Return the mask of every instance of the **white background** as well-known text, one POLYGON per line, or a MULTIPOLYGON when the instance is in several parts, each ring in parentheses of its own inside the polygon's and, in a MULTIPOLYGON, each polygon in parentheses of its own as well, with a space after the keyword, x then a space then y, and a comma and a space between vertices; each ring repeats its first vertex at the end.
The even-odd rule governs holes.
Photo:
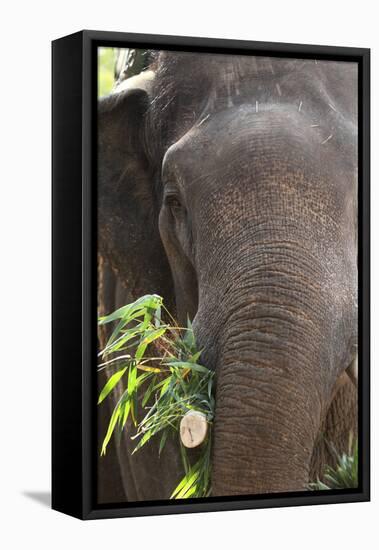
MULTIPOLYGON (((325 549, 336 548, 351 549, 376 547, 378 540, 378 478, 377 427, 379 400, 375 372, 377 305, 377 289, 373 287, 373 468, 373 501, 369 503, 283 509, 82 522, 50 510, 46 504, 50 481, 50 107, 50 41, 83 28, 163 34, 170 34, 367 47, 372 47, 373 146, 372 151, 373 244, 378 236, 378 188, 376 184, 377 169, 378 129, 375 99, 378 94, 378 22, 374 1, 277 0, 244 2, 240 0, 226 1, 134 0, 44 2, 40 0, 17 2, 2 2, 1 14, 0 85, 1 176, 0 231, 2 257, 0 313, 1 326, 0 401, 1 442, 0 467, 0 543, 3 548, 75 549, 120 548, 188 549, 212 547, 238 548, 325 549)), ((373 283, 377 270, 377 255, 373 249, 373 283)))

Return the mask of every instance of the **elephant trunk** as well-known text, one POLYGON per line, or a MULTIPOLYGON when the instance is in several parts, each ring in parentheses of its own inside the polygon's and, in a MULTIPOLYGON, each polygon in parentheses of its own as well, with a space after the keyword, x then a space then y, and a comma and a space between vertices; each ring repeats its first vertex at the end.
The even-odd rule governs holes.
POLYGON ((218 301, 219 309, 202 307, 201 293, 196 325, 200 341, 210 341, 206 333, 218 336, 206 346, 205 361, 216 370, 216 403, 213 449, 212 495, 217 496, 236 494, 256 494, 305 490, 309 479, 309 469, 314 444, 325 409, 326 396, 333 383, 332 361, 329 344, 332 331, 327 296, 323 295, 323 278, 320 272, 317 284, 310 281, 310 271, 303 268, 302 277, 299 276, 298 262, 292 263, 285 253, 281 259, 264 257, 266 265, 243 271, 250 274, 246 279, 241 273, 229 274, 224 279, 229 284, 218 301), (206 313, 210 309, 217 312, 213 319, 209 319, 206 313))
POLYGON ((258 494, 270 492, 304 490, 309 480, 309 466, 322 415, 322 404, 315 384, 310 373, 311 363, 297 347, 303 346, 300 338, 296 347, 286 342, 282 348, 268 334, 255 331, 247 334, 236 329, 234 337, 230 335, 220 363, 217 368, 216 408, 214 432, 213 459, 213 495, 242 494, 258 494), (241 338, 245 341, 250 340, 249 349, 241 350, 241 338), (288 347, 288 352, 283 351, 284 346, 288 347))

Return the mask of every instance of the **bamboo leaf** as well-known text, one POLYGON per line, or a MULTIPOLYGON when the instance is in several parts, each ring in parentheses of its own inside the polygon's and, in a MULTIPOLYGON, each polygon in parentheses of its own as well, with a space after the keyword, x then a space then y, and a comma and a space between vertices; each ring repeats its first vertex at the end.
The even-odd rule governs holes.
POLYGON ((145 406, 154 390, 154 388, 156 381, 156 376, 154 376, 151 382, 144 395, 142 402, 142 407, 146 407, 145 406))
POLYGON ((200 357, 203 350, 201 350, 197 352, 190 357, 189 362, 194 363, 198 362, 197 361, 200 357))
POLYGON ((209 369, 203 366, 196 363, 187 362, 181 361, 172 360, 163 363, 165 364, 172 367, 176 367, 180 368, 189 369, 199 372, 208 374, 209 373, 209 369))
POLYGON ((186 498, 186 499, 191 497, 192 495, 198 491, 198 487, 195 485, 185 493, 185 494, 180 497, 179 496, 176 498, 186 498))
POLYGON ((189 473, 190 467, 188 460, 187 453, 185 448, 180 439, 180 446, 181 456, 186 475, 189 473))
POLYGON ((141 342, 138 346, 135 356, 136 360, 139 361, 143 358, 145 352, 148 344, 144 342, 141 342))
POLYGON ((165 430, 162 435, 159 446, 159 450, 158 452, 159 456, 160 456, 163 449, 167 440, 168 435, 168 431, 166 430, 165 430))
POLYGON ((199 476, 199 472, 197 469, 193 468, 183 479, 181 484, 179 484, 177 488, 171 496, 170 498, 174 498, 175 497, 176 499, 183 498, 187 492, 193 485, 195 483, 199 476))
POLYGON ((166 326, 164 326, 164 327, 156 329, 154 329, 148 332, 139 345, 136 352, 135 357, 137 361, 141 360, 143 356, 148 345, 154 341, 162 336, 166 331, 166 326))
POLYGON ((160 373, 161 371, 161 369, 157 367, 150 367, 146 365, 137 365, 137 368, 140 370, 145 371, 151 373, 160 373))
POLYGON ((138 327, 126 330, 121 336, 111 343, 108 342, 105 348, 101 352, 101 356, 108 355, 117 351, 128 342, 139 335, 140 332, 138 327))
POLYGON ((171 382, 170 378, 166 378, 168 379, 164 380, 161 388, 160 397, 161 397, 165 394, 169 387, 171 383, 171 382))
POLYGON ((119 382, 126 371, 128 367, 126 367, 121 370, 115 373, 110 377, 100 393, 98 400, 98 404, 99 404, 105 399, 118 383, 119 382))
POLYGON ((127 390, 129 395, 133 395, 132 394, 135 390, 136 386, 137 374, 137 368, 135 364, 130 367, 129 371, 128 380, 127 390))
POLYGON ((101 455, 105 455, 106 453, 106 449, 114 430, 118 420, 120 413, 120 405, 118 404, 115 408, 112 414, 108 427, 102 446, 101 455))
POLYGON ((135 426, 137 426, 137 394, 138 393, 134 392, 133 393, 131 396, 131 414, 134 425, 135 426))
POLYGON ((144 315, 147 308, 150 308, 154 310, 162 304, 162 298, 157 295, 145 295, 138 299, 134 302, 126 305, 118 309, 109 315, 105 316, 99 318, 99 323, 100 325, 108 323, 118 319, 125 318, 127 319, 132 314, 136 312, 141 311, 141 316, 144 315))
POLYGON ((120 424, 122 428, 124 427, 126 423, 130 412, 131 406, 130 400, 126 400, 124 404, 123 405, 122 410, 120 413, 120 418, 119 416, 120 422, 120 424))

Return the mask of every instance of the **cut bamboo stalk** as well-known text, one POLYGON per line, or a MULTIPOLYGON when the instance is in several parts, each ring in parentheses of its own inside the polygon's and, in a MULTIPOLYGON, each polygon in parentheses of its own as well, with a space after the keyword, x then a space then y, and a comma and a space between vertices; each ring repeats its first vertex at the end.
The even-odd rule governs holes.
POLYGON ((188 448, 193 448, 199 446, 205 440, 207 433, 208 429, 208 425, 205 414, 198 411, 190 411, 185 414, 180 423, 180 434, 181 440, 184 446, 188 448))

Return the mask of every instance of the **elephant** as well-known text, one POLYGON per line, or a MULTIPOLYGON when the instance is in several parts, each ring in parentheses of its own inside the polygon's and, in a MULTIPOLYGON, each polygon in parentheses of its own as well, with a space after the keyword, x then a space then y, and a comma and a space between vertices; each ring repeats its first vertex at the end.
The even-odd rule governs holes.
MULTIPOLYGON (((357 155, 358 79, 356 63, 321 60, 174 51, 150 51, 148 68, 122 82, 122 86, 98 102, 98 192, 99 310, 106 312, 148 293, 160 294, 181 323, 191 318, 204 365, 215 371, 215 413, 212 448, 212 497, 307 491, 310 480, 321 476, 326 462, 332 460, 326 443, 331 440, 338 450, 346 450, 349 436, 357 433, 357 385, 352 374, 357 355, 357 155)), ((178 441, 170 441, 159 459, 155 442, 133 455, 127 433, 106 459, 99 459, 99 499, 110 502, 167 499, 182 474, 178 441)), ((99 430, 103 430, 110 413, 99 411, 99 430)))

